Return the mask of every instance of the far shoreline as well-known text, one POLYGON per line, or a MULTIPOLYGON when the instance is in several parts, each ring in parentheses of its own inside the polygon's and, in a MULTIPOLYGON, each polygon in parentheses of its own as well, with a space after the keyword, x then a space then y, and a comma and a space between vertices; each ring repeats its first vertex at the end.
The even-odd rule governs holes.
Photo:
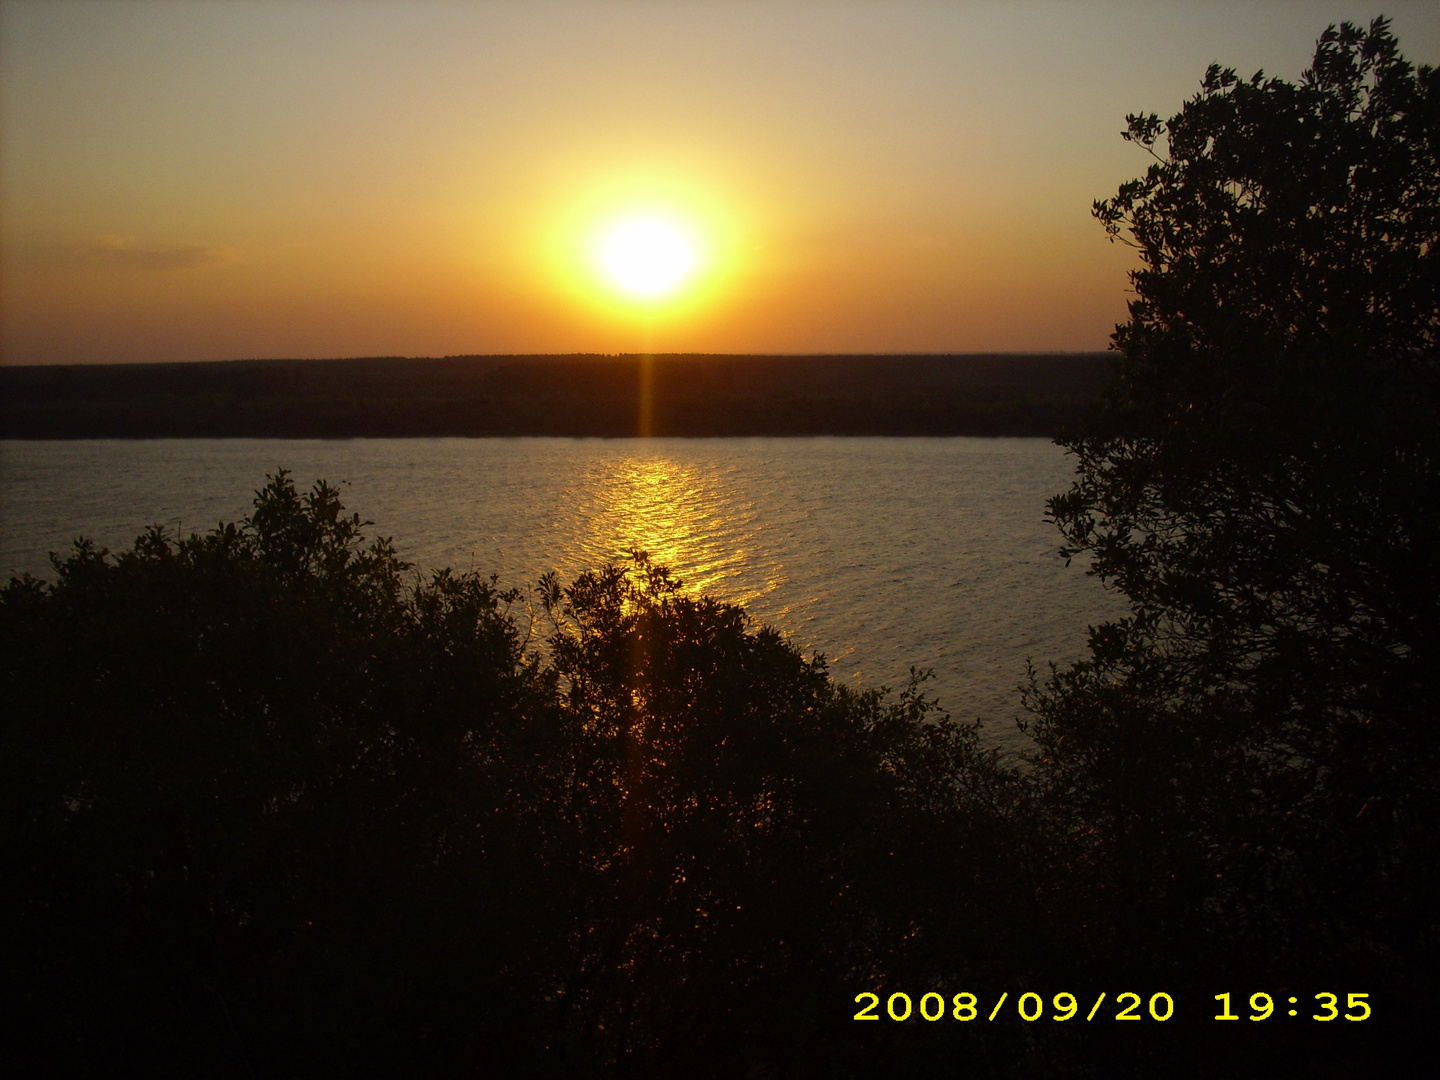
POLYGON ((987 353, 979 354, 749 355, 723 354, 464 356, 436 358, 373 357, 326 360, 255 360, 107 365, 0 366, 0 439, 277 438, 281 439, 555 437, 561 438, 888 436, 1054 437, 1078 422, 1099 395, 1109 373, 1108 353, 987 353))

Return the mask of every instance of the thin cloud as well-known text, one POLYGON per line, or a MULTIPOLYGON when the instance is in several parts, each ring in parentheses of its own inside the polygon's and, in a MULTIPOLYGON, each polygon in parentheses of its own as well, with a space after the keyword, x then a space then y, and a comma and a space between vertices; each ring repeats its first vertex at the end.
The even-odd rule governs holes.
POLYGON ((92 255, 108 264, 132 269, 161 271, 200 268, 234 262, 239 258, 235 248, 192 245, 154 246, 137 244, 135 238, 107 234, 91 251, 92 255))

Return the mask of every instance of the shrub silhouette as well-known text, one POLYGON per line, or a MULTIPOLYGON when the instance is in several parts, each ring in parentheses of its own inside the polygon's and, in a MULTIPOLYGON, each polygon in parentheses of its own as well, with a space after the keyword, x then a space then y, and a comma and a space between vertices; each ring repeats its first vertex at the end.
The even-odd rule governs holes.
POLYGON ((1112 238, 1127 230, 1141 259, 1129 321, 1116 329, 1117 373, 1104 404, 1064 445, 1077 457, 1078 481, 1050 504, 1070 555, 1093 555, 1095 572, 1130 598, 1131 615, 1095 629, 1087 659, 1030 688, 1037 774, 1072 876, 1066 892, 1091 928, 1109 934, 1120 962, 1223 973, 1267 969, 1298 981, 1352 978, 1393 987, 1399 999, 1434 991, 1440 807, 1440 734, 1435 711, 1440 667, 1440 493, 1437 379, 1440 77, 1404 62, 1384 20, 1326 30, 1299 85, 1211 67, 1198 94, 1171 120, 1131 115, 1127 137, 1156 156, 1146 174, 1094 208, 1112 238))
MULTIPOLYGON (((378 1005, 369 996, 404 1004, 410 983, 424 983, 446 967, 415 918, 451 885, 451 847, 476 840, 456 827, 509 832, 511 810, 492 796, 489 775, 457 766, 473 733, 514 729, 502 722, 529 714, 543 684, 534 665, 525 662, 506 596, 483 580, 443 576, 409 591, 402 564, 384 541, 361 548, 359 518, 343 516, 337 492, 323 484, 302 498, 282 472, 260 493, 251 519, 175 543, 155 527, 115 559, 83 542, 57 566, 58 582, 13 581, 4 592, 4 694, 12 709, 4 730, 6 847, 27 873, 8 896, 13 964, 29 975, 12 984, 38 1012, 67 1017, 75 1029, 46 1051, 96 1055, 113 1044, 140 1054, 197 1046, 197 1071, 266 1063, 249 1032, 307 1029, 322 1040, 378 1005)), ((503 947, 500 934, 482 929, 475 950, 503 947)), ((511 893, 490 887, 502 912, 511 893)))
POLYGON ((955 878, 1001 864, 1017 792, 1013 775, 912 687, 896 701, 845 689, 771 630, 750 628, 738 607, 684 595, 666 571, 644 559, 540 586, 533 610, 489 579, 441 572, 420 581, 383 540, 365 546, 361 523, 323 482, 302 496, 282 470, 264 487, 246 521, 178 541, 154 527, 116 557, 79 541, 51 584, 15 579, 0 595, 4 695, 10 704, 2 745, 6 863, 18 869, 5 893, 7 992, 13 1013, 36 1017, 17 1059, 43 1072, 154 1066, 212 1075, 473 1070, 478 1062, 528 1073, 849 1070, 843 1039, 854 992, 885 975, 935 978, 965 948, 973 965, 996 952, 992 926, 1016 897, 955 878), (959 902, 973 915, 962 923, 932 917, 959 902))

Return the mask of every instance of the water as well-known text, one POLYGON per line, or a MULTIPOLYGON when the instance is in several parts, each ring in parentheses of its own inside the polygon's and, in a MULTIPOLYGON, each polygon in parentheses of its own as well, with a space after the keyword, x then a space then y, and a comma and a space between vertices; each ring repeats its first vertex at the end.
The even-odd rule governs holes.
POLYGON ((1040 439, 891 438, 582 440, 518 438, 312 441, 176 440, 0 443, 0 572, 51 575, 48 556, 82 534, 111 549, 127 547, 148 523, 197 532, 244 516, 266 473, 288 467, 302 488, 322 477, 343 487, 342 499, 419 567, 499 572, 502 585, 526 585, 551 568, 565 580, 640 548, 674 569, 687 587, 742 604, 756 621, 776 626, 805 651, 825 654, 836 677, 863 686, 903 686, 910 665, 935 671, 930 690, 954 716, 985 719, 989 739, 1014 749, 1025 741, 1013 725, 1027 656, 1040 667, 1082 655, 1088 626, 1120 608, 1078 565, 1067 569, 1055 553, 1059 534, 1043 519, 1045 499, 1068 486, 1072 471, 1060 448, 1040 439))

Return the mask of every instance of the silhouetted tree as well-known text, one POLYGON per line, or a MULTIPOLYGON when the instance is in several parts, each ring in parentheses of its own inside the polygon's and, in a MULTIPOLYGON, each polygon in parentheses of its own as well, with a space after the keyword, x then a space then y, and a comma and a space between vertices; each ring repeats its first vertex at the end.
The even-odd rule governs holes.
MULTIPOLYGON (((155 526, 117 557, 83 542, 56 564, 55 583, 19 578, 0 591, 0 849, 7 876, 0 903, 4 1014, 27 1022, 5 1047, 9 1062, 25 1073, 165 1072, 214 1076, 509 1072, 526 1075, 856 1074, 853 994, 874 982, 925 986, 998 965, 1027 887, 1008 871, 1018 787, 970 727, 941 718, 914 686, 896 700, 835 685, 824 667, 730 605, 688 596, 649 560, 581 575, 568 589, 547 577, 532 619, 492 580, 444 571, 414 579, 385 540, 366 545, 361 523, 323 482, 301 495, 282 471, 262 489, 247 520, 177 541, 155 526)), ((893 1062, 905 1046, 893 1032, 868 1044, 872 1062, 893 1062)))
POLYGON ((1106 932, 1120 962, 1271 971, 1270 978, 1353 970, 1417 977, 1435 960, 1440 858, 1440 422, 1440 77, 1404 61, 1383 18, 1368 27, 1330 27, 1298 84, 1210 67, 1200 92, 1169 120, 1131 115, 1125 137, 1156 157, 1145 175, 1094 208, 1112 239, 1127 231, 1140 258, 1128 320, 1113 335, 1119 358, 1109 396, 1083 429, 1061 441, 1078 459, 1075 486, 1049 504, 1070 556, 1091 556, 1095 573, 1130 598, 1131 615, 1095 628, 1088 658, 1031 687, 1036 773, 1059 830, 1054 859, 1099 946, 1106 932))
POLYGON ((556 622, 549 649, 564 693, 566 817, 578 844, 570 886, 572 961, 557 998, 566 1005, 562 1022, 592 1047, 591 1059, 654 1073, 744 1075, 758 1068, 832 1076, 850 1066, 834 1044, 845 1045, 850 1014, 833 1006, 838 987, 866 988, 878 977, 918 985, 946 970, 956 948, 974 965, 994 958, 997 911, 1014 912, 1007 825, 1016 796, 1013 778, 968 727, 940 716, 914 683, 897 701, 834 684, 820 659, 806 659, 770 628, 751 629, 741 608, 682 594, 667 572, 640 556, 633 569, 586 573, 564 592, 551 577, 543 601, 556 622), (968 919, 964 934, 935 925, 968 919))
POLYGON ((545 687, 506 608, 513 599, 479 578, 442 575, 412 588, 387 542, 362 547, 359 518, 344 515, 336 491, 323 484, 302 497, 282 472, 259 494, 250 519, 175 543, 154 527, 116 558, 83 542, 56 566, 57 582, 13 581, 0 594, 0 685, 7 707, 0 748, 7 886, 4 892, 6 989, 11 1015, 33 1018, 34 1058, 13 1041, 10 1052, 32 1069, 62 1073, 170 1059, 175 1071, 217 1075, 341 1069, 383 1063, 387 1042, 415 1050, 399 1032, 446 1028, 445 993, 494 1006, 465 1017, 467 1028, 512 1043, 501 1015, 526 948, 545 912, 543 864, 476 858, 490 837, 525 851, 525 818, 499 794, 514 786, 499 778, 521 753, 545 687), (465 903, 488 912, 490 922, 446 918, 465 903))

